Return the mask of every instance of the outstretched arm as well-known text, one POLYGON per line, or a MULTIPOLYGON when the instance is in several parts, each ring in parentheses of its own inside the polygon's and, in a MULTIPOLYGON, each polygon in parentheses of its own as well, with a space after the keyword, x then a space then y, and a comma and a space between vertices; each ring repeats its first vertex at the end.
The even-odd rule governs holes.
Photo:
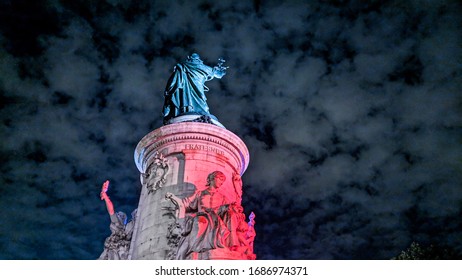
POLYGON ((100 195, 101 200, 105 200, 106 205, 108 213, 112 216, 115 213, 113 205, 108 195, 107 196, 107 191, 109 187, 109 181, 107 180, 103 183, 100 195))

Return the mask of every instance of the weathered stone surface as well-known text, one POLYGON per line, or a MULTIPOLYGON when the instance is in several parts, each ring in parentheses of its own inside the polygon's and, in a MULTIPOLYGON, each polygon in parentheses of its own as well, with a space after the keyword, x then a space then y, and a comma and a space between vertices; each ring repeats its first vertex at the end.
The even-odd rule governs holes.
MULTIPOLYGON (((242 183, 238 184, 234 181, 236 174, 242 175, 249 164, 249 153, 247 148, 240 138, 231 132, 223 128, 212 124, 191 122, 183 122, 166 125, 153 131, 144 137, 139 143, 135 151, 135 163, 141 174, 141 180, 143 185, 138 208, 135 229, 133 234, 130 255, 130 259, 174 259, 175 249, 179 242, 178 231, 182 230, 182 220, 178 219, 180 208, 164 197, 168 192, 181 199, 189 197, 207 188, 207 176, 214 171, 218 171, 224 174, 226 179, 219 191, 225 198, 226 203, 240 206, 242 194, 242 183), (157 179, 148 180, 145 174, 150 174, 157 179), (159 165, 159 159, 166 161, 159 165)), ((221 248, 188 255, 188 259, 248 259, 249 255, 239 251, 235 248, 221 248)))

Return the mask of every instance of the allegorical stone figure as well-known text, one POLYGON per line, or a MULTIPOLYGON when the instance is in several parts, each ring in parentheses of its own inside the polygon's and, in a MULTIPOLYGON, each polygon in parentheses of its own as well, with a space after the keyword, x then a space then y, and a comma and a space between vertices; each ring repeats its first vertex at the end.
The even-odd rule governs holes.
POLYGON ((225 198, 218 190, 226 179, 223 173, 217 171, 210 174, 207 179, 207 189, 195 193, 193 196, 181 199, 170 193, 166 193, 166 198, 171 200, 176 206, 180 208, 180 219, 184 215, 183 237, 180 241, 176 257, 178 259, 185 259, 193 252, 201 253, 216 248, 224 248, 226 244, 226 239, 230 233, 228 229, 223 222, 221 218, 222 213, 228 210, 225 198), (185 215, 188 213, 195 213, 192 215, 185 215))
POLYGON ((105 181, 102 187, 100 195, 101 200, 104 200, 106 204, 107 210, 110 216, 111 222, 110 226, 111 234, 109 237, 107 237, 104 243, 104 249, 102 253, 99 258, 99 260, 123 260, 128 259, 130 245, 135 223, 136 209, 132 214, 132 220, 127 223, 127 216, 124 212, 120 212, 115 213, 113 204, 107 194, 107 191, 109 187, 109 181, 105 181))
POLYGON ((227 67, 222 65, 225 61, 220 58, 217 66, 213 67, 208 66, 203 63, 198 54, 194 53, 187 58, 185 62, 176 64, 173 72, 167 83, 164 94, 165 100, 163 110, 164 123, 173 118, 182 115, 195 114, 207 117, 214 117, 210 114, 208 105, 207 105, 205 93, 209 89, 205 86, 205 82, 217 78, 222 78, 226 73, 227 67))
POLYGON ((226 179, 225 175, 220 171, 216 171, 209 174, 207 178, 207 189, 197 192, 192 196, 181 199, 170 193, 166 193, 165 197, 171 201, 175 206, 177 210, 177 216, 182 223, 182 228, 181 239, 179 240, 175 259, 187 259, 193 252, 198 253, 203 253, 213 249, 224 248, 244 254, 250 259, 254 259, 253 249, 249 247, 249 243, 246 239, 247 224, 245 222, 245 217, 242 206, 236 202, 228 202, 225 197, 218 191, 226 179))
POLYGON ((148 194, 149 194, 163 187, 166 182, 166 176, 168 172, 169 168, 168 162, 166 158, 160 153, 156 152, 154 156, 154 160, 147 169, 147 173, 141 173, 140 177, 142 185, 148 189, 148 194))

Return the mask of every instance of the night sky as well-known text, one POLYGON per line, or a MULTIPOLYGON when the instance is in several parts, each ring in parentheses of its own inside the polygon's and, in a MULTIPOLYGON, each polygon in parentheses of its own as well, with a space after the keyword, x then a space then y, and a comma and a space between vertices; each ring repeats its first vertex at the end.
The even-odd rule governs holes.
POLYGON ((224 79, 209 81, 208 105, 223 125, 243 139, 250 151, 250 165, 243 177, 244 189, 243 205, 247 214, 256 212, 256 233, 255 249, 258 259, 391 259, 414 242, 449 248, 462 255, 462 8, 458 1, 345 1, 136 1, 100 0, 36 1, 0 0, 0 86, 1 104, 0 259, 96 259, 102 251, 104 240, 109 234, 109 217, 99 195, 101 184, 107 179, 111 180, 110 196, 117 210, 129 213, 137 207, 141 186, 133 158, 134 148, 142 137, 162 125, 163 90, 175 64, 194 52, 199 53, 206 64, 214 66, 222 56, 230 67, 224 79))

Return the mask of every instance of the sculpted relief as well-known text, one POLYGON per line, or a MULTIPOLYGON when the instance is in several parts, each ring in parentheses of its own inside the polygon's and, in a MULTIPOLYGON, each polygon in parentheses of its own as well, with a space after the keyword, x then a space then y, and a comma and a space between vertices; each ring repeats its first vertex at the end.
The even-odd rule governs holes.
MULTIPOLYGON (((219 171, 215 171, 208 175, 207 180, 206 189, 197 192, 191 196, 182 199, 169 192, 166 193, 165 198, 170 201, 174 206, 176 218, 176 222, 170 225, 168 237, 172 250, 168 257, 172 259, 190 259, 194 253, 200 257, 200 253, 205 253, 211 250, 222 249, 237 253, 244 255, 248 259, 255 259, 253 252, 253 240, 254 236, 253 221, 251 225, 245 221, 245 215, 239 201, 227 201, 227 198, 223 195, 219 191, 226 179, 225 175, 219 171)), ((235 179, 240 178, 234 175, 235 179)))
POLYGON ((111 220, 111 235, 106 239, 101 259, 256 259, 253 249, 255 215, 252 213, 248 222, 241 203, 243 194, 240 174, 244 173, 248 165, 249 152, 242 140, 238 136, 227 130, 209 110, 206 94, 208 89, 205 83, 215 78, 220 79, 225 75, 228 67, 223 65, 225 61, 220 58, 216 66, 205 65, 197 53, 192 53, 184 62, 178 63, 168 81, 164 92, 163 117, 164 125, 143 137, 136 147, 134 157, 136 166, 140 172, 140 179, 142 186, 138 207, 139 211, 135 228, 135 215, 131 221, 127 222, 127 215, 121 212, 116 213, 107 193, 109 182, 105 182, 101 191, 101 199, 105 201, 111 220))
POLYGON ((146 173, 141 173, 141 181, 142 185, 148 189, 148 194, 152 193, 161 188, 165 185, 166 181, 166 177, 169 170, 168 160, 160 153, 156 152, 154 156, 154 160, 147 169, 146 173))

